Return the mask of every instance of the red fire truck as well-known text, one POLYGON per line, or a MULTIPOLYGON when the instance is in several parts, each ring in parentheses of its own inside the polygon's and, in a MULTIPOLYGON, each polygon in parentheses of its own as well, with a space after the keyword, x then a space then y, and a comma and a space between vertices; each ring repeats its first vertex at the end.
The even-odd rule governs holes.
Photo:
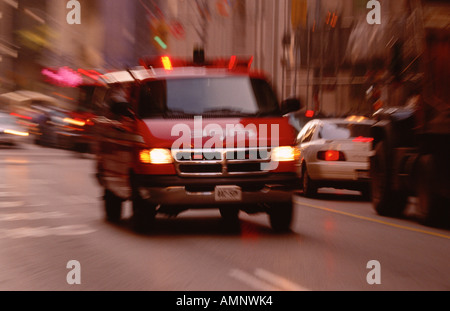
POLYGON ((217 208, 226 223, 237 224, 240 210, 249 213, 268 213, 271 227, 277 231, 287 231, 290 227, 293 215, 293 191, 301 184, 295 170, 299 152, 295 146, 295 130, 289 123, 285 115, 300 108, 300 101, 293 99, 286 100, 280 105, 274 90, 265 75, 250 70, 251 59, 242 60, 238 57, 209 61, 197 54, 193 61, 177 60, 167 56, 143 59, 141 68, 104 75, 109 87, 105 99, 105 110, 101 118, 96 118, 96 127, 98 131, 97 178, 104 190, 104 205, 107 219, 114 222, 121 220, 123 201, 131 200, 133 208, 132 222, 136 231, 147 231, 158 213, 174 216, 189 209, 217 208))

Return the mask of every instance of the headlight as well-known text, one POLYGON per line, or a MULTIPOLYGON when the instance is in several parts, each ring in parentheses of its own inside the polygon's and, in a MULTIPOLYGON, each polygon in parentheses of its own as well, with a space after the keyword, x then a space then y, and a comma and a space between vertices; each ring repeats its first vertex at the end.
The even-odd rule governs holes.
POLYGON ((69 124, 74 125, 81 127, 85 126, 86 124, 86 122, 82 120, 75 119, 69 118, 64 118, 63 120, 64 122, 69 124))
POLYGON ((282 162, 295 161, 299 159, 300 153, 299 149, 294 147, 289 146, 286 146, 282 147, 277 147, 273 149, 271 154, 272 158, 272 161, 278 162, 282 162))
POLYGON ((171 153, 170 150, 166 149, 153 149, 149 150, 142 150, 139 155, 139 158, 142 163, 149 164, 169 164, 173 163, 173 158, 171 153))
POLYGON ((5 129, 3 132, 7 134, 9 134, 13 135, 26 137, 30 135, 29 134, 28 132, 17 131, 15 130, 5 129))

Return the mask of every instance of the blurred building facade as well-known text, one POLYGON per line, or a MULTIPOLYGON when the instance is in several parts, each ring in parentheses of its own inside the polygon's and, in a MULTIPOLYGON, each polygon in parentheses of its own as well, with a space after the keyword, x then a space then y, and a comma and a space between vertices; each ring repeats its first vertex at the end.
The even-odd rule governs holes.
POLYGON ((315 111, 317 115, 330 116, 343 116, 351 114, 370 115, 382 106, 398 106, 405 105, 408 99, 417 90, 422 78, 421 57, 425 43, 424 36, 425 23, 432 21, 436 27, 446 28, 450 26, 449 1, 407 0, 390 1, 379 0, 381 24, 368 24, 367 15, 371 11, 366 0, 344 0, 340 1, 324 0, 311 1, 305 0, 290 0, 291 14, 290 19, 292 28, 287 33, 292 40, 285 40, 283 65, 284 80, 282 92, 286 95, 294 94, 303 98, 307 109, 315 111))
POLYGON ((308 110, 314 110, 317 115, 340 116, 351 114, 371 114, 380 105, 402 105, 406 99, 403 89, 398 87, 400 82, 413 81, 419 69, 424 15, 431 4, 436 8, 448 7, 447 1, 407 0, 390 1, 379 0, 381 24, 370 25, 366 18, 370 10, 367 0, 220 0, 213 1, 197 0, 187 1, 169 0, 162 4, 161 10, 166 13, 165 20, 168 29, 173 21, 183 26, 183 36, 167 36, 167 48, 163 52, 178 56, 189 57, 195 44, 203 45, 208 56, 250 55, 254 56, 253 68, 265 71, 273 81, 281 98, 293 96, 300 97, 308 110))
POLYGON ((155 53, 151 40, 150 31, 147 15, 138 1, 116 0, 112 1, 102 0, 79 0, 81 11, 81 24, 69 24, 66 18, 71 9, 67 7, 67 1, 55 0, 0 0, 0 93, 24 89, 36 91, 58 96, 63 100, 75 101, 76 90, 69 87, 61 88, 48 82, 42 71, 47 69, 57 72, 59 68, 67 68, 79 75, 79 69, 103 71, 108 69, 121 68, 138 65, 138 57, 142 54, 155 53))
POLYGON ((18 56, 18 47, 13 39, 14 19, 15 8, 13 3, 8 3, 5 1, 0 1, 0 93, 6 92, 14 87, 14 83, 12 74, 14 64, 18 56))
POLYGON ((0 92, 24 88, 35 90, 49 88, 41 74, 42 68, 57 68, 64 67, 103 70, 137 65, 139 58, 144 55, 165 54, 180 57, 191 57, 195 46, 203 46, 207 57, 228 57, 232 55, 254 56, 253 68, 266 72, 278 90, 280 99, 292 96, 300 97, 307 109, 321 115, 338 116, 353 113, 371 113, 376 101, 394 105, 403 99, 396 89, 400 71, 403 78, 410 72, 414 73, 420 51, 420 30, 422 17, 427 14, 437 14, 440 7, 448 6, 447 1, 409 0, 381 0, 381 25, 369 25, 366 20, 368 0, 131 0, 81 0, 81 24, 69 25, 66 20, 68 11, 65 0, 0 0, 0 92), (426 13, 423 9, 430 4, 437 6, 437 10, 426 13))

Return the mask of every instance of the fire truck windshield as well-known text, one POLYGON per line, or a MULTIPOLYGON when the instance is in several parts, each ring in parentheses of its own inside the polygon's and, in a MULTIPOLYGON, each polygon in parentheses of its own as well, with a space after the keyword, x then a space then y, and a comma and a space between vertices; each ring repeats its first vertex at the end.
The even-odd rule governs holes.
POLYGON ((279 107, 276 96, 266 80, 240 76, 234 77, 171 78, 163 80, 149 81, 141 90, 138 110, 140 118, 153 118, 179 116, 227 117, 232 116, 280 115, 279 107))

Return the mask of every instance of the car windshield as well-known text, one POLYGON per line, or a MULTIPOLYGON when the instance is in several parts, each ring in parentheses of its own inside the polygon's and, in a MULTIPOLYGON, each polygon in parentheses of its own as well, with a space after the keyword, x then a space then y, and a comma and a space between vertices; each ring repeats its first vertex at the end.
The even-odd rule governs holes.
POLYGON ((141 90, 138 113, 141 118, 161 117, 184 116, 222 117, 231 116, 280 115, 279 106, 275 95, 272 89, 266 81, 262 79, 254 79, 247 77, 205 77, 203 78, 183 78, 151 81, 146 83, 141 90))
POLYGON ((362 136, 363 137, 369 137, 370 133, 371 125, 367 124, 355 123, 325 123, 321 128, 319 133, 319 137, 328 140, 332 140, 349 139, 358 137, 362 136))

